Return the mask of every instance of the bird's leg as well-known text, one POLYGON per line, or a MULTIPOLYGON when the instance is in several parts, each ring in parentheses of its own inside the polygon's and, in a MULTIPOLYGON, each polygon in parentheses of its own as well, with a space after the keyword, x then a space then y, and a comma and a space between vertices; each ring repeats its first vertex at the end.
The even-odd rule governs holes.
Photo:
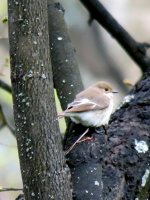
POLYGON ((107 134, 107 126, 105 125, 101 126, 103 127, 105 134, 106 136, 107 134))
POLYGON ((109 126, 106 125, 101 126, 103 127, 105 134, 105 138, 107 141, 107 127, 109 126))
POLYGON ((80 141, 86 134, 87 132, 88 134, 89 128, 74 142, 76 143, 72 143, 74 144, 66 151, 65 150, 65 155, 66 155, 73 149, 76 144, 80 142, 80 141))
POLYGON ((92 141, 93 139, 93 137, 86 137, 82 139, 77 142, 78 143, 80 143, 86 141, 92 141))

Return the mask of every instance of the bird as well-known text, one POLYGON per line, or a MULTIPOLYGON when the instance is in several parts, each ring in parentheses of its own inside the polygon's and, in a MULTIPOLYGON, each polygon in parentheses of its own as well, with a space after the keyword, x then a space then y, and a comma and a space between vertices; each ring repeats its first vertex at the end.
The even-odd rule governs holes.
POLYGON ((75 98, 72 102, 68 104, 67 109, 58 114, 58 118, 65 117, 69 117, 74 123, 84 125, 82 126, 91 127, 99 127, 103 125, 107 125, 110 118, 110 116, 113 110, 113 94, 118 92, 113 90, 110 84, 106 82, 102 81, 99 81, 86 89, 77 94, 75 98))
POLYGON ((118 92, 113 90, 110 84, 106 82, 102 81, 99 81, 86 89, 77 94, 75 98, 72 102, 68 104, 67 109, 58 114, 58 118, 65 117, 69 117, 74 123, 84 125, 82 126, 88 127, 87 129, 73 144, 65 153, 66 156, 74 147, 77 143, 88 140, 92 139, 88 137, 84 139, 82 139, 87 133, 89 131, 89 127, 94 127, 96 128, 102 126, 103 126, 106 133, 105 125, 107 125, 109 121, 111 113, 112 113, 113 109, 113 94, 118 92))

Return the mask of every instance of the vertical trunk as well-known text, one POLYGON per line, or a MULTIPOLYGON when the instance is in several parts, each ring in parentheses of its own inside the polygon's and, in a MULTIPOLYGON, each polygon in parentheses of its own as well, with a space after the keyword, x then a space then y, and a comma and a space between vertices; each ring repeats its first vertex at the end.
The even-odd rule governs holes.
POLYGON ((14 113, 16 129, 16 133, 23 181, 25 197, 27 200, 34 199, 39 199, 43 200, 52 199, 58 200, 59 199, 71 199, 71 194, 68 176, 68 171, 65 166, 65 162, 62 150, 61 139, 56 118, 56 113, 53 90, 53 82, 51 66, 49 56, 50 55, 48 46, 49 42, 48 33, 47 8, 47 1, 33 0, 32 2, 24 0, 16 1, 18 0, 8 0, 9 24, 10 49, 11 65, 11 76, 13 95, 14 109, 14 113))
POLYGON ((48 0, 48 14, 50 46, 51 50, 51 54, 54 79, 54 84, 57 91, 60 102, 63 110, 66 109, 68 103, 72 101, 77 93, 84 89, 83 88, 83 87, 77 61, 75 51, 71 42, 69 34, 64 19, 64 10, 60 3, 57 2, 57 0, 48 0))

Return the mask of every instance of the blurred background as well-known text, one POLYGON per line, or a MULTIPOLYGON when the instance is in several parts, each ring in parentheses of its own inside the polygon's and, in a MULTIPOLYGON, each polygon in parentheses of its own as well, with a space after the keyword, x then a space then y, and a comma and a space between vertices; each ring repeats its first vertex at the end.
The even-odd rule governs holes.
MULTIPOLYGON (((130 58, 114 39, 101 27, 94 21, 91 26, 88 26, 89 14, 80 2, 76 0, 60 0, 65 9, 65 17, 73 44, 76 50, 77 57, 79 62, 79 66, 84 86, 86 87, 98 80, 105 80, 111 83, 115 89, 119 91, 119 94, 116 98, 115 108, 131 88, 131 86, 127 86, 124 82, 129 82, 132 86, 141 78, 141 72, 139 68, 130 58)), ((102 0, 101 2, 125 29, 139 42, 150 42, 150 38, 149 34, 150 30, 150 11, 149 13, 150 4, 149 0, 109 0, 102 0)), ((7 126, 2 126, 1 121, 0 124, 0 188, 7 187, 22 188, 22 183, 20 171, 16 141, 10 130, 7 126)), ((7 0, 1 0, 0 3, 0 79, 10 84, 9 48, 8 41, 8 23, 3 23, 7 13, 7 0)), ((10 94, 0 89, 0 102, 1 108, 6 116, 8 124, 13 126, 12 117, 12 100, 10 94)), ((0 192, 0 200, 14 200, 20 192, 0 192)), ((61 124, 62 128, 64 132, 64 125, 61 124)))

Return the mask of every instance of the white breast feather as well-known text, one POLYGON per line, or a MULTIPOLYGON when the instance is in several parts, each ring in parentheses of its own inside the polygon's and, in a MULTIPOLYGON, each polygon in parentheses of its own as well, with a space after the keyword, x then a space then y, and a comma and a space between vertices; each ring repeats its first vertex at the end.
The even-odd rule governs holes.
MULTIPOLYGON (((113 100, 110 100, 110 104, 109 107, 106 108, 102 110, 97 110, 85 112, 77 113, 69 113, 70 116, 72 121, 76 123, 80 123, 85 126, 99 127, 99 126, 108 124, 109 119, 113 109, 113 100)), ((87 98, 85 101, 84 99, 84 104, 86 100, 86 102, 90 102, 91 103, 87 98)), ((93 106, 95 106, 94 104, 93 106)))

